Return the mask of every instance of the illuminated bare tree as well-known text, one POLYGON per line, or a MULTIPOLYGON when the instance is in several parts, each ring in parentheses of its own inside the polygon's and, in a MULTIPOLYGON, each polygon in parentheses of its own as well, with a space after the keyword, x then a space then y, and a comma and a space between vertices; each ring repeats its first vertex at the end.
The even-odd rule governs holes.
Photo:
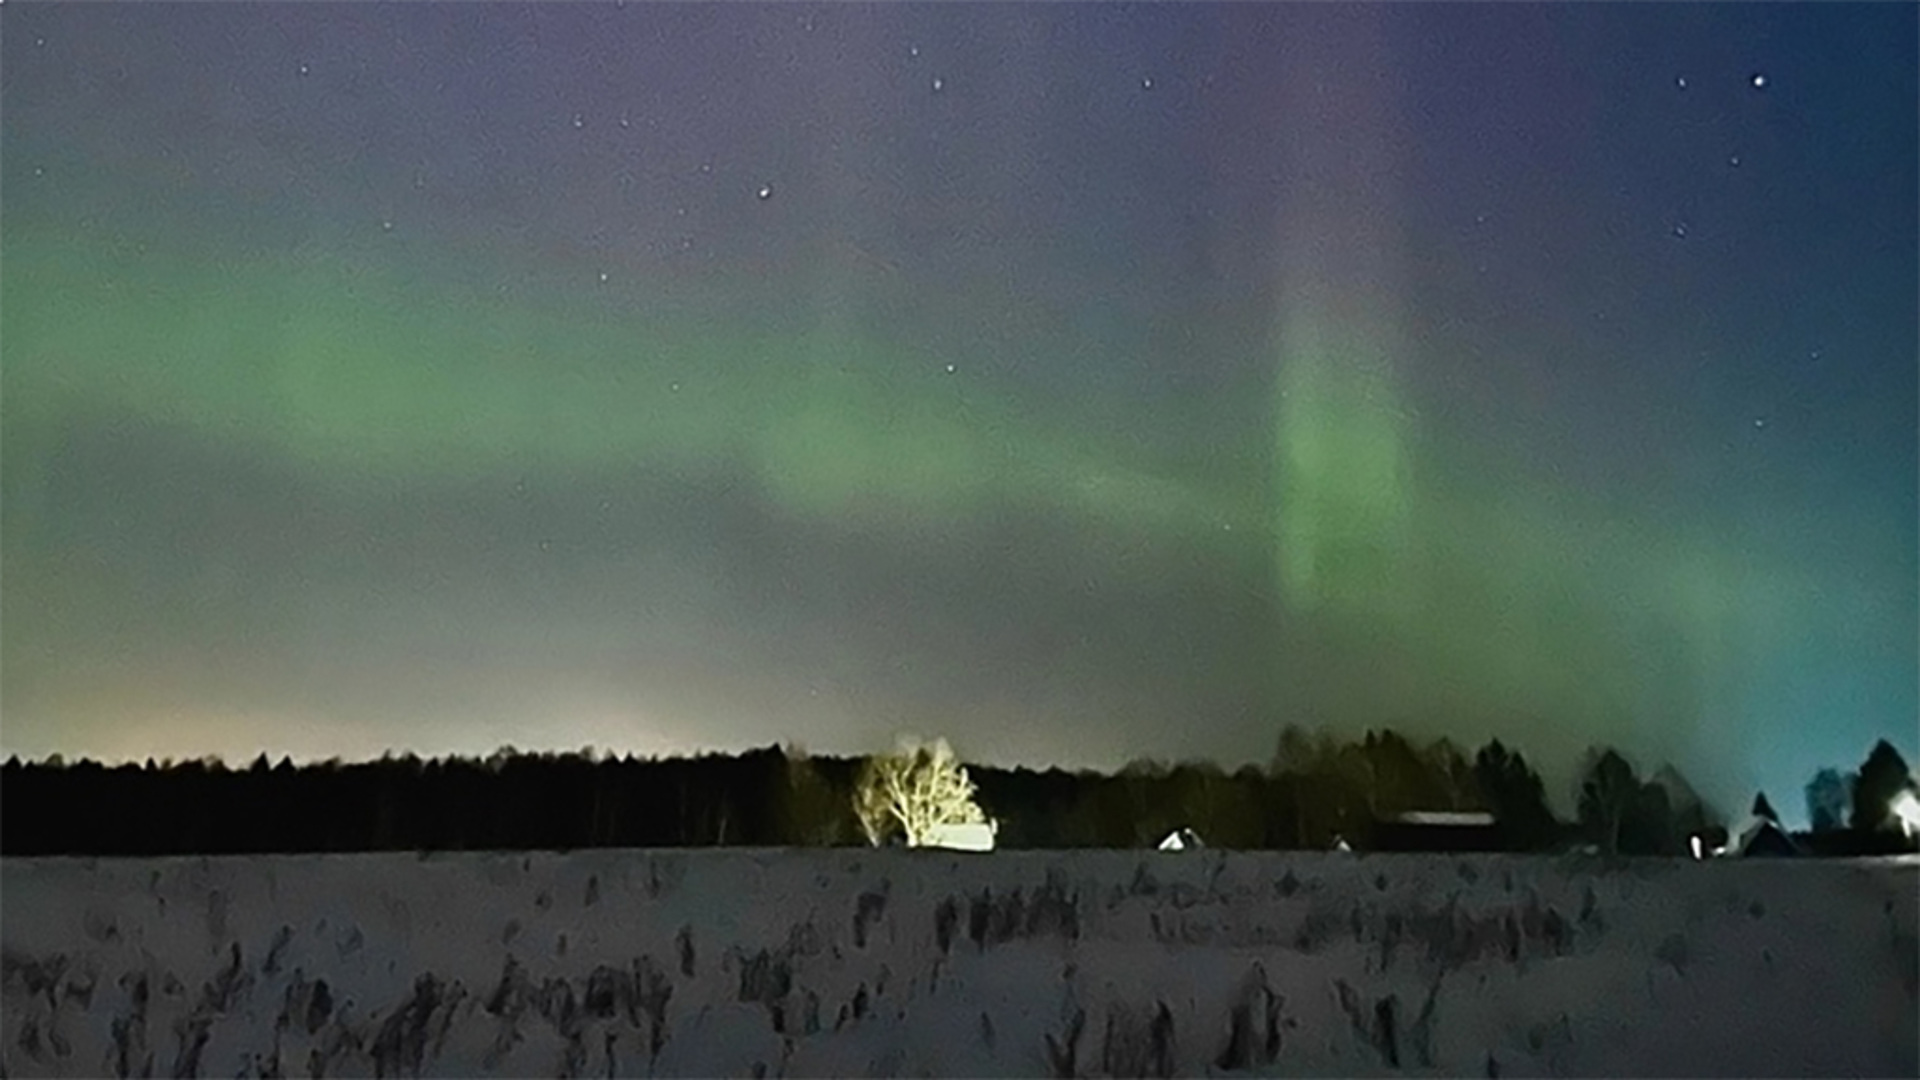
POLYGON ((929 745, 904 737, 892 754, 874 755, 863 764, 855 787, 854 808, 869 842, 879 847, 896 827, 904 834, 908 846, 925 846, 937 826, 986 822, 985 814, 974 800, 975 786, 944 738, 929 745))

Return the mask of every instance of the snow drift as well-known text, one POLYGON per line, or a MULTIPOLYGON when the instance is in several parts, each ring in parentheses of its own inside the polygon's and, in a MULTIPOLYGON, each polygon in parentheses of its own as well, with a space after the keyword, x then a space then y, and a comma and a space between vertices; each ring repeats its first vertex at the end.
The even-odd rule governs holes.
POLYGON ((1674 861, 1221 852, 594 851, 570 853, 7 860, 0 868, 4 992, 0 1060, 5 1075, 435 1076, 808 1075, 1914 1075, 1920 1066, 1920 962, 1914 861, 1674 861))

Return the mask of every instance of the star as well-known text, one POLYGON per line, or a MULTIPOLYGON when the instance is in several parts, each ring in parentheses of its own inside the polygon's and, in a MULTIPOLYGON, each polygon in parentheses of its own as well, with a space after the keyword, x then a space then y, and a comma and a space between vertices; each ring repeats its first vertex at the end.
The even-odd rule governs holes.
POLYGON ((767 184, 760 187, 757 193, 757 197, 762 201, 770 199, 773 193, 771 185, 767 184))
POLYGON ((944 81, 941 77, 934 77, 931 83, 932 91, 937 92, 943 91, 944 81))
POLYGON ((1751 85, 1756 89, 1765 89, 1769 82, 1768 77, 1763 73, 1755 73, 1751 78, 1751 85))

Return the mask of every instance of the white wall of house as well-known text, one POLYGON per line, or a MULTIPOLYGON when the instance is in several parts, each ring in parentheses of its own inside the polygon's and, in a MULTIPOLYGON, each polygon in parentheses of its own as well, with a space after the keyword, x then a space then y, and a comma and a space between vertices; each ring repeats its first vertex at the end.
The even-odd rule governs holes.
POLYGON ((997 831, 993 823, 937 824, 930 830, 926 846, 969 851, 990 851, 994 849, 997 831))

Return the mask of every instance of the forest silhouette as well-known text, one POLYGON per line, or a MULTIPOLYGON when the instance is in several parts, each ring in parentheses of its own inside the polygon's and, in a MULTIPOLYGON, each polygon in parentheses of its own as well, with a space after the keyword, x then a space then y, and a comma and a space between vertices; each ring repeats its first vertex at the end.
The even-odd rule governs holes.
MULTIPOLYGON (((216 759, 118 764, 9 761, 0 770, 0 855, 144 856, 322 852, 528 850, 676 847, 834 847, 866 844, 852 803, 861 757, 811 756, 796 748, 770 746, 737 754, 647 759, 594 752, 524 753, 506 747, 483 759, 392 755, 368 762, 273 763, 264 755, 236 770, 216 759)), ((1610 855, 1687 854, 1692 835, 1725 830, 1671 766, 1643 780, 1619 752, 1597 748, 1587 756, 1573 821, 1554 815, 1539 775, 1520 753, 1493 739, 1469 757, 1446 738, 1421 746, 1390 730, 1347 741, 1289 726, 1270 765, 1227 771, 1211 763, 1137 761, 1114 773, 967 765, 979 804, 997 825, 999 848, 1150 848, 1175 829, 1189 829, 1211 847, 1244 850, 1435 848, 1535 852, 1584 847, 1610 855), (1410 811, 1489 811, 1494 825, 1424 842, 1391 824, 1410 811)), ((1898 850, 1897 839, 1856 822, 1821 831, 1823 852, 1898 850)), ((1876 746, 1869 772, 1893 774, 1884 749, 1876 746)))

